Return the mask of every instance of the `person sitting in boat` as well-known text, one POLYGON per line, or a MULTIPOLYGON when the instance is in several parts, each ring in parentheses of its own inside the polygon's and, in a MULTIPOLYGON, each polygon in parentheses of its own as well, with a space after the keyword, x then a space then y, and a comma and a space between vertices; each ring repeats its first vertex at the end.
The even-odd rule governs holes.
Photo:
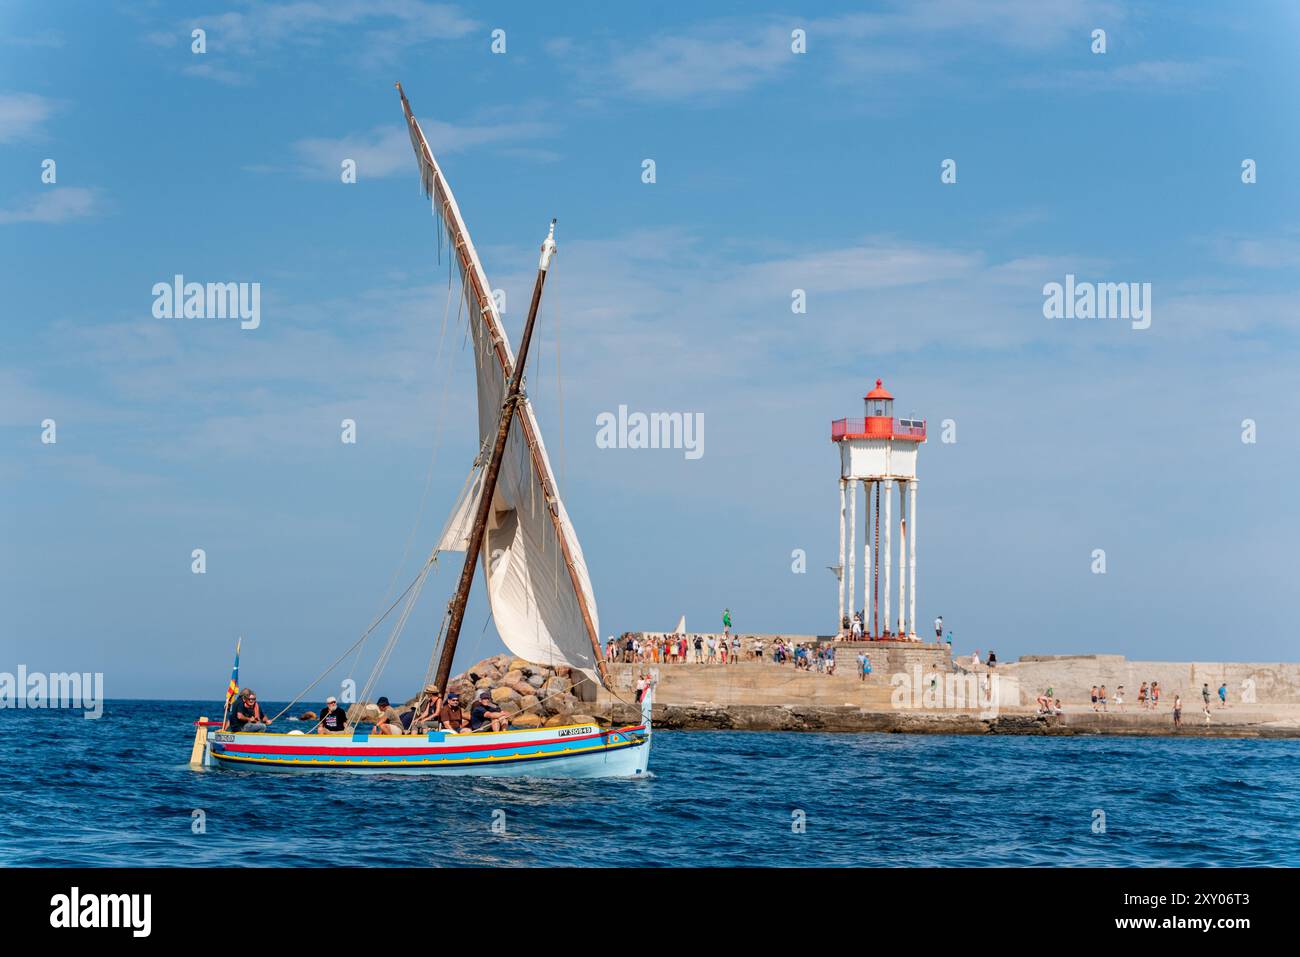
POLYGON ((233 705, 229 722, 231 731, 250 733, 265 731, 271 722, 260 707, 255 692, 249 688, 244 688, 233 705))
POLYGON ((339 708, 337 700, 334 696, 329 696, 315 730, 321 734, 339 734, 345 732, 347 724, 347 714, 343 709, 339 708))
POLYGON ((376 703, 380 713, 373 720, 374 728, 372 733, 379 735, 400 735, 404 732, 399 714, 392 707, 387 696, 381 696, 376 703))
POLYGON ((461 733, 465 728, 467 723, 460 702, 460 694, 451 691, 446 697, 438 713, 438 719, 443 729, 453 733, 461 733))
POLYGON ((424 733, 431 730, 437 730, 440 726, 439 714, 443 703, 443 699, 436 685, 429 685, 424 688, 423 706, 418 706, 413 728, 413 733, 424 733))
POLYGON ((490 724, 493 732, 507 730, 508 724, 508 717, 500 707, 492 700, 491 693, 488 689, 483 689, 471 709, 470 726, 471 731, 478 731, 490 724))

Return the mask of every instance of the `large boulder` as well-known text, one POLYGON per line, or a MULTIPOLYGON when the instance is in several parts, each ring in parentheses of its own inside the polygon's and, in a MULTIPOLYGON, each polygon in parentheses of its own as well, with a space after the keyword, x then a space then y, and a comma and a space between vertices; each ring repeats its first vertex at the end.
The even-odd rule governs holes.
POLYGON ((523 710, 528 711, 533 713, 537 713, 539 709, 540 699, 535 695, 524 695, 520 701, 520 706, 523 710))
POLYGON ((475 689, 480 690, 486 688, 492 688, 494 683, 491 678, 486 676, 480 678, 474 685, 475 689))
POLYGON ((572 683, 569 678, 558 676, 551 677, 545 684, 544 688, 546 695, 553 695, 567 693, 572 689, 572 683))
POLYGON ((594 725, 598 723, 595 718, 589 715, 581 714, 574 714, 569 717, 569 723, 575 725, 580 725, 589 724, 594 725))
POLYGON ((546 681, 546 677, 540 673, 535 673, 527 679, 528 684, 535 688, 541 688, 546 681))
POLYGON ((491 696, 492 700, 499 704, 506 701, 517 701, 521 696, 514 689, 506 687, 498 687, 492 691, 491 696))
POLYGON ((524 672, 520 669, 511 668, 500 680, 506 684, 511 685, 524 679, 524 672))
POLYGON ((574 696, 565 693, 543 699, 542 706, 549 714, 567 714, 577 709, 579 702, 574 696))
POLYGON ((530 671, 534 669, 532 664, 520 658, 514 658, 509 663, 508 670, 513 671, 517 670, 522 671, 530 671))
POLYGON ((534 714, 524 713, 515 716, 511 718, 511 726, 518 728, 534 728, 541 727, 543 723, 543 719, 539 716, 534 714))
POLYGON ((536 689, 532 685, 525 681, 521 681, 506 685, 522 696, 528 695, 534 693, 536 689))

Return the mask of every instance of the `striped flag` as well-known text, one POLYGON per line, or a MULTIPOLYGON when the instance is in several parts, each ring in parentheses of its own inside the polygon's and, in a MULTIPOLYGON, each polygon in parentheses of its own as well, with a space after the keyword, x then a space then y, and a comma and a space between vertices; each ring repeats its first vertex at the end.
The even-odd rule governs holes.
POLYGON ((242 635, 237 641, 236 651, 231 675, 226 694, 225 707, 223 714, 223 730, 226 722, 224 717, 228 715, 232 703, 239 692, 239 686, 238 682, 240 649, 242 644, 242 635))

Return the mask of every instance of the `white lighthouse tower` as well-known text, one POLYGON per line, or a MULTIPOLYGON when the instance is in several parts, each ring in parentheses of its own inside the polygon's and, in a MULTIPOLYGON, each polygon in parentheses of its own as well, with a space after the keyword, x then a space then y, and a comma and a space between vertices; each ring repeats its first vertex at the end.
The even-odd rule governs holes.
POLYGON ((865 397, 865 418, 833 420, 831 440, 839 445, 840 458, 839 622, 861 610, 865 637, 916 640, 916 599, 915 595, 917 471, 918 447, 926 441, 926 422, 922 419, 894 418, 893 397, 878 378, 874 387, 865 397), (858 604, 855 568, 858 488, 865 492, 866 520, 864 525, 862 605, 858 604), (898 489, 897 616, 891 621, 891 583, 893 523, 891 503, 895 484, 898 489), (846 505, 848 535, 846 568, 846 505))

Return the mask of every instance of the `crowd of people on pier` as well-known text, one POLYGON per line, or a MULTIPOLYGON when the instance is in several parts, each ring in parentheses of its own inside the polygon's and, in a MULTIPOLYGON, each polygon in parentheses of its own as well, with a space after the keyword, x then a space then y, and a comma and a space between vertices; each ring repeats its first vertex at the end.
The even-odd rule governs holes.
MULTIPOLYGON (((1098 713, 1110 713, 1112 702, 1117 713, 1126 712, 1126 694, 1124 685, 1117 685, 1112 699, 1105 684, 1091 686, 1089 695, 1092 711, 1098 713)), ((1158 680, 1141 682, 1137 694, 1137 704, 1140 711, 1158 711, 1160 707, 1161 689, 1158 680)), ((1203 683, 1201 693, 1205 723, 1210 723, 1212 699, 1217 695, 1220 709, 1227 707, 1227 681, 1221 683, 1216 693, 1212 693, 1208 682, 1203 683)), ((1050 715, 1060 715, 1064 713, 1060 698, 1055 696, 1055 688, 1049 686, 1035 698, 1039 714, 1050 715)), ((1175 694, 1172 711, 1175 728, 1182 726, 1182 696, 1175 694)))
POLYGON ((649 634, 628 632, 617 638, 609 635, 603 650, 608 663, 649 664, 676 664, 733 665, 742 660, 769 661, 781 666, 790 665, 795 669, 818 673, 835 674, 836 652, 834 644, 817 642, 793 642, 778 636, 770 645, 761 637, 743 637, 739 635, 687 634, 649 634))

